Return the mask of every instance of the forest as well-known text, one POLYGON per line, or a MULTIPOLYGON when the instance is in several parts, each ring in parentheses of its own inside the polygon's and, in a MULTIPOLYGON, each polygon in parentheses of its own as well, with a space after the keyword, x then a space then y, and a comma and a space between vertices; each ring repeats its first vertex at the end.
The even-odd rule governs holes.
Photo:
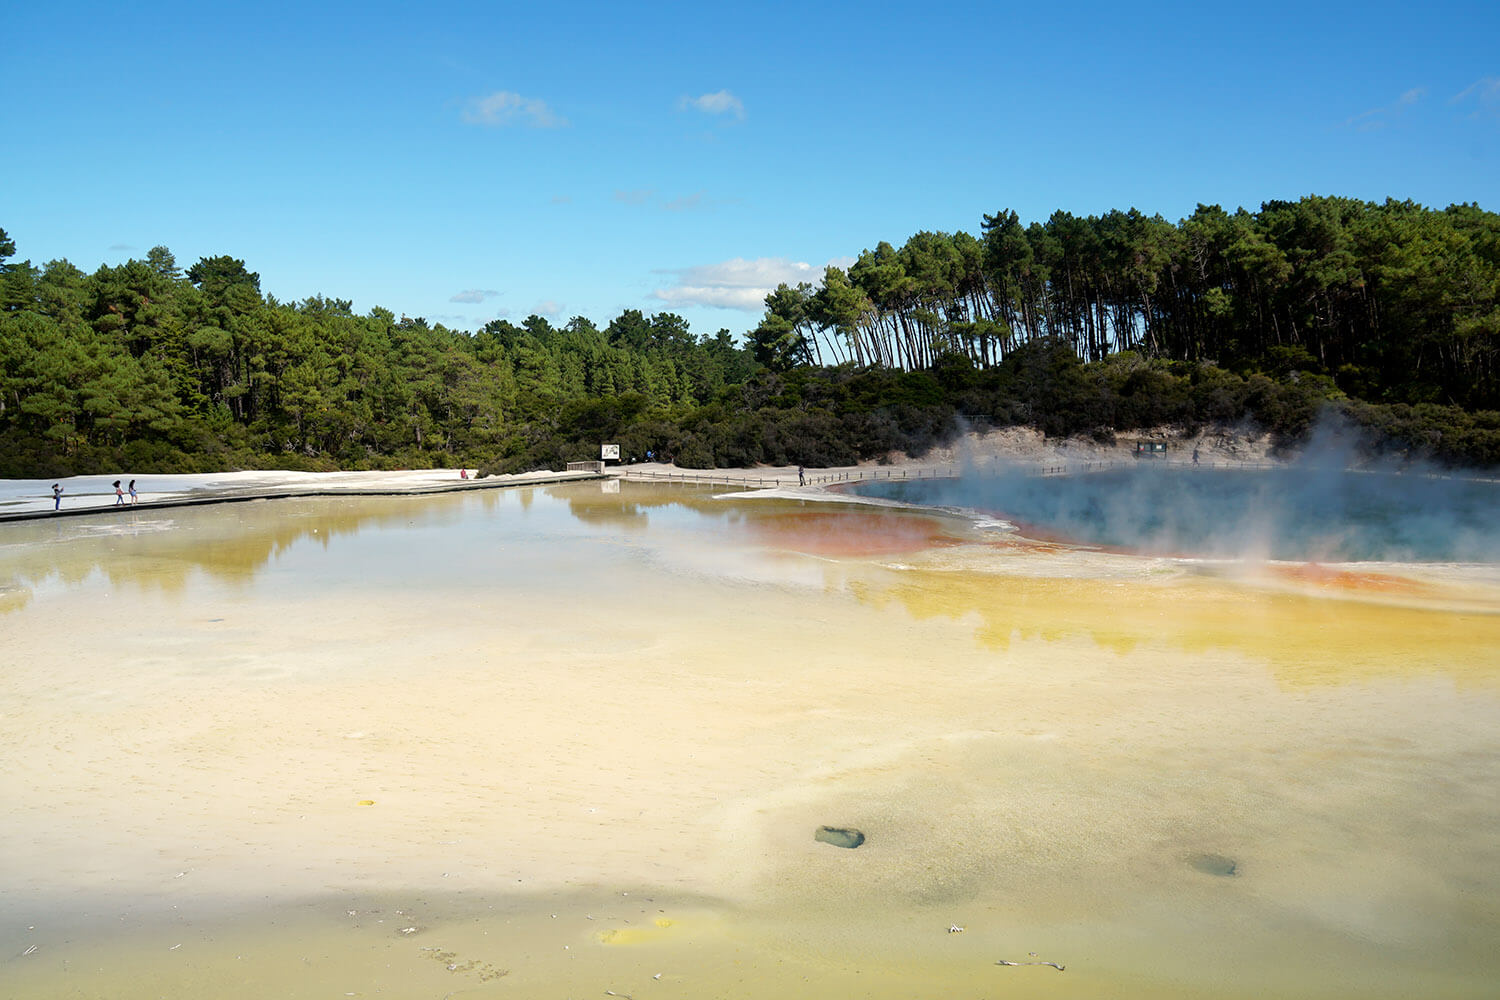
POLYGON ((1051 434, 1110 435, 1143 428, 1252 424, 1295 446, 1320 412, 1334 408, 1367 432, 1373 449, 1469 467, 1500 465, 1500 215, 1466 204, 1435 211, 1409 202, 1310 197, 1232 212, 1206 205, 1176 224, 1134 210, 1081 218, 1062 211, 1025 226, 1013 210, 984 215, 978 234, 923 232, 861 252, 847 269, 828 267, 818 285, 779 286, 742 344, 727 329, 696 336, 679 315, 626 310, 602 326, 578 316, 557 327, 539 315, 463 331, 330 297, 279 303, 241 259, 216 255, 182 268, 167 247, 86 273, 65 259, 34 266, 0 229, 0 476, 26 478, 122 470, 162 472, 262 468, 322 469, 467 465, 503 473, 596 457, 600 442, 618 442, 626 459, 652 453, 688 467, 851 463, 899 452, 916 454, 967 429, 1027 424, 1051 434))

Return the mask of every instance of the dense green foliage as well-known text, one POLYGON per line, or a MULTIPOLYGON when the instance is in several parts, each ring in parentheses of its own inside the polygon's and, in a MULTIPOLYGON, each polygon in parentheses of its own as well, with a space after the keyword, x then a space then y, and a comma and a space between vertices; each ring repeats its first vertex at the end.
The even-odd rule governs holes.
POLYGON ((1301 371, 1331 376, 1345 393, 1380 402, 1446 404, 1469 408, 1500 408, 1500 216, 1466 204, 1435 212, 1409 202, 1372 203, 1342 198, 1308 197, 1296 202, 1268 202, 1256 213, 1203 206, 1177 225, 1133 211, 1080 218, 1063 211, 1025 228, 1010 210, 984 217, 982 236, 921 232, 898 249, 883 241, 846 269, 830 268, 818 286, 781 287, 767 299, 767 315, 752 335, 759 360, 774 366, 845 359, 911 369, 927 368, 943 353, 958 353, 983 369, 997 364, 1019 345, 1044 338, 1061 338, 1088 362, 1131 349, 1153 358, 1215 363, 1236 373, 1301 371))
POLYGON ((147 257, 86 275, 65 261, 7 266, 0 280, 0 428, 6 433, 0 472, 46 474, 117 467, 192 469, 264 466, 318 468, 481 462, 500 467, 547 465, 566 460, 559 428, 612 435, 622 421, 645 414, 672 415, 713 400, 727 385, 744 382, 754 363, 726 332, 696 340, 679 317, 627 311, 602 330, 580 317, 558 330, 535 315, 519 326, 500 320, 471 335, 377 309, 357 317, 347 301, 318 298, 287 305, 261 295, 258 276, 232 257, 206 258, 183 273, 165 248, 154 248, 147 257))
POLYGON ((1332 405, 1400 451, 1470 464, 1500 463, 1500 217, 1466 205, 1435 213, 1407 203, 1310 198, 1232 215, 1205 207, 1176 226, 1132 212, 1080 219, 1061 213, 1023 230, 1013 212, 986 217, 983 238, 925 233, 863 253, 847 271, 831 267, 818 287, 778 288, 744 348, 726 330, 696 338, 679 316, 626 311, 602 329, 580 316, 557 328, 539 316, 463 332, 321 296, 291 305, 262 294, 259 276, 231 256, 205 258, 183 271, 166 248, 87 275, 67 261, 11 263, 16 247, 0 229, 0 475, 32 477, 126 469, 162 472, 264 467, 313 469, 458 465, 508 472, 597 456, 599 442, 619 442, 626 459, 654 454, 686 466, 850 463, 896 451, 918 452, 966 427, 1030 424, 1052 434, 1249 422, 1291 441, 1306 433, 1318 411, 1332 405))

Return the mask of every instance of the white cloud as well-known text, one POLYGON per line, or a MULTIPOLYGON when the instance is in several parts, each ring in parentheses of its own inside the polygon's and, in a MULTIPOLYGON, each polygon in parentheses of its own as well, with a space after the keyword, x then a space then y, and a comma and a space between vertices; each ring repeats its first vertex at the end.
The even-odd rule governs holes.
POLYGON ((513 124, 525 124, 539 128, 553 128, 566 126, 568 122, 554 114, 545 102, 539 99, 525 97, 511 91, 499 91, 489 95, 471 99, 462 116, 465 122, 488 126, 505 126, 513 124))
MULTIPOLYGON (((763 310, 765 297, 780 284, 796 285, 805 282, 815 286, 821 281, 824 267, 782 258, 760 258, 753 260, 736 258, 716 264, 677 269, 663 269, 654 273, 676 275, 676 282, 672 286, 651 292, 651 297, 674 306, 706 306, 755 312, 763 310)), ((828 263, 837 266, 846 266, 841 258, 828 263)))
POLYGON ((1483 77, 1449 100, 1449 104, 1472 103, 1476 106, 1474 114, 1500 113, 1500 77, 1483 77))
POLYGON ((561 314, 563 310, 563 305, 555 300, 544 300, 537 303, 532 310, 532 314, 544 317, 555 317, 561 314))
POLYGON ((1382 128, 1389 124, 1408 108, 1413 106, 1425 96, 1427 89, 1419 87, 1406 90, 1390 105, 1371 109, 1354 116, 1344 122, 1344 126, 1363 131, 1370 131, 1382 128))
POLYGON ((497 297, 502 293, 492 290, 471 289, 462 291, 450 297, 449 302, 472 304, 480 303, 490 298, 497 297))
POLYGON ((709 114, 720 115, 728 114, 739 120, 745 119, 744 105, 740 99, 725 89, 717 92, 694 97, 681 97, 678 103, 679 110, 692 109, 709 114))
MULTIPOLYGON (((692 193, 656 203, 654 207, 662 211, 675 212, 685 212, 711 210, 723 205, 738 203, 739 199, 713 199, 708 197, 705 191, 700 190, 692 193)), ((652 189, 639 189, 635 190, 614 190, 613 200, 620 203, 632 205, 646 205, 656 198, 657 192, 652 189)))

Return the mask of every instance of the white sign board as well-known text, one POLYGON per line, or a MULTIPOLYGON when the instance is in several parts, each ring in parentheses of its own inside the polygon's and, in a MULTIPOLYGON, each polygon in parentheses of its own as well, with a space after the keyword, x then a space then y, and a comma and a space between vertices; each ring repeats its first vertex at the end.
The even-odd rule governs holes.
POLYGON ((620 458, 620 446, 616 444, 601 444, 601 460, 607 461, 612 460, 618 461, 620 458))

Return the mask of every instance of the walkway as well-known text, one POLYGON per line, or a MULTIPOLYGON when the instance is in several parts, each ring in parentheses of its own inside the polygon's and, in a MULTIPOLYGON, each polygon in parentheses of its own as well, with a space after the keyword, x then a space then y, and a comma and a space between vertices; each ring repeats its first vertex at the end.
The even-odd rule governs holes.
POLYGON ((117 506, 111 477, 91 476, 58 480, 64 487, 61 509, 54 512, 50 480, 8 481, 0 483, 0 522, 79 516, 105 516, 131 510, 151 510, 259 500, 338 496, 410 496, 607 479, 599 473, 539 471, 474 479, 460 479, 457 470, 421 470, 415 471, 312 473, 262 472, 137 477, 141 500, 134 505, 117 506))

